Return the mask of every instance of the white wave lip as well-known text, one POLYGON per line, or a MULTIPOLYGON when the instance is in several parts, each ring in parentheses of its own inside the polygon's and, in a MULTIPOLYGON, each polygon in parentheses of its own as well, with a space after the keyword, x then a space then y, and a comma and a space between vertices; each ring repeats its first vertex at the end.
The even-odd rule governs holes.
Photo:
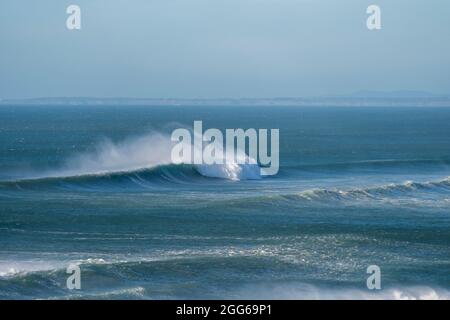
POLYGON ((196 165, 196 170, 202 175, 207 177, 228 179, 237 181, 240 180, 254 180, 261 179, 260 168, 257 164, 245 164, 229 163, 224 164, 200 165, 196 165))
POLYGON ((218 178, 222 178, 232 180, 256 180, 262 178, 261 173, 261 169, 256 160, 250 157, 243 152, 238 150, 236 157, 236 161, 230 162, 226 162, 223 164, 212 164, 208 165, 204 164, 195 166, 198 172, 204 176, 218 178))

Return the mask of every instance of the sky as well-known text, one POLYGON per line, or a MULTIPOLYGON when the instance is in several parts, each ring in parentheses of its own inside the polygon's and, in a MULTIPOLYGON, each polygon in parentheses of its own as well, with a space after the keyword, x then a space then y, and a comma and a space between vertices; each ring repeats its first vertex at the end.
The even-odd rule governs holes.
POLYGON ((344 94, 366 90, 384 91, 417 90, 450 95, 450 0, 188 0, 70 0, 0 0, 0 99, 53 97, 209 98, 296 97, 344 94), (367 7, 373 3, 381 7, 382 30, 370 31, 366 28, 367 7), (71 3, 81 7, 81 30, 67 30, 66 25, 66 9, 71 3))

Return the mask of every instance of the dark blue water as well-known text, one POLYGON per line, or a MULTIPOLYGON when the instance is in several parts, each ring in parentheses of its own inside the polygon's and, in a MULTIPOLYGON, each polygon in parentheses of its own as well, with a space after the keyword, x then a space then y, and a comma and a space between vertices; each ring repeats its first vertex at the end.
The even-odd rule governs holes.
POLYGON ((450 298, 450 108, 387 108, 149 107, 79 106, 43 107, 0 107, 0 299, 47 298, 163 299, 183 298, 450 298), (166 162, 173 128, 192 126, 194 120, 203 120, 203 128, 280 128, 280 171, 278 175, 249 181, 244 174, 236 180, 214 178, 192 165, 175 166, 166 162), (66 268, 73 262, 81 268, 81 290, 68 290, 66 268), (380 266, 382 290, 374 292, 366 288, 368 265, 380 266))

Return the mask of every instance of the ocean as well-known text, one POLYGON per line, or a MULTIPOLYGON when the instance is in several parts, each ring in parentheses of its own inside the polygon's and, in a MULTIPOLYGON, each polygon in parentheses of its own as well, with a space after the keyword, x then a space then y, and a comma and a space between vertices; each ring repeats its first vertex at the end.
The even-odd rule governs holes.
POLYGON ((450 299, 450 108, 366 107, 316 107, 172 106, 156 107, 134 106, 0 106, 0 299, 450 299), (173 165, 167 159, 172 129, 182 127, 191 128, 195 120, 202 120, 204 128, 276 128, 280 130, 280 169, 277 175, 253 179, 238 171, 231 180, 195 165, 173 165), (69 290, 66 285, 68 265, 79 265, 81 289, 69 290), (380 267, 381 290, 369 290, 367 286, 367 268, 372 265, 380 267))

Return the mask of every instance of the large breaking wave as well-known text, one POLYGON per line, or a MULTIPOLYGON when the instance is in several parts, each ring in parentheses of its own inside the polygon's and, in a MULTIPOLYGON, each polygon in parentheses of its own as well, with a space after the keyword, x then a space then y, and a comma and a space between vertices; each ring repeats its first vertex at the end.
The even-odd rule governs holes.
POLYGON ((57 186, 62 187, 71 185, 86 186, 100 186, 113 183, 117 188, 121 184, 125 187, 133 186, 148 187, 160 182, 168 182, 179 183, 194 182, 203 178, 218 178, 232 180, 261 179, 260 168, 254 159, 248 158, 247 163, 201 164, 188 164, 174 165, 171 160, 171 152, 173 145, 169 136, 159 133, 151 133, 143 136, 131 138, 115 143, 110 140, 104 140, 95 146, 94 150, 70 157, 65 163, 57 168, 42 170, 19 177, 0 182, 0 187, 31 188, 35 186, 57 186))

